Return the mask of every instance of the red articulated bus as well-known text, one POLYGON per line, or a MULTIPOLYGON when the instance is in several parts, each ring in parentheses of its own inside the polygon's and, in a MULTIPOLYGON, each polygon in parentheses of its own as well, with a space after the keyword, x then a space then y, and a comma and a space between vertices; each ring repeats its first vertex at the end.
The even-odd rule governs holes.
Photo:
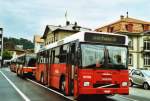
POLYGON ((26 77, 34 77, 35 76, 36 68, 36 54, 23 54, 17 57, 17 67, 16 72, 17 76, 26 77))
POLYGON ((68 95, 73 95, 74 97, 78 97, 81 95, 103 95, 124 94, 129 94, 129 90, 128 83, 129 79, 128 74, 128 67, 127 63, 128 55, 128 51, 127 47, 128 43, 128 37, 124 35, 115 34, 111 33, 95 32, 80 32, 73 35, 67 37, 57 42, 51 44, 47 46, 43 49, 37 53, 37 61, 36 80, 50 87, 60 90, 63 94, 68 95))
POLYGON ((12 72, 16 72, 16 58, 15 58, 11 60, 10 65, 10 69, 12 72))

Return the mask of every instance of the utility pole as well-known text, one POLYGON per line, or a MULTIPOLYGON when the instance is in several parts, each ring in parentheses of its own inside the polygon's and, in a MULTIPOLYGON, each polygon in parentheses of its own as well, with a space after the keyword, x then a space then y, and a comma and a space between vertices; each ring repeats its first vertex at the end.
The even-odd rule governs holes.
POLYGON ((0 69, 2 67, 2 63, 3 61, 2 57, 3 53, 3 28, 0 28, 0 69))
POLYGON ((67 23, 68 19, 67 9, 65 13, 65 19, 67 23))

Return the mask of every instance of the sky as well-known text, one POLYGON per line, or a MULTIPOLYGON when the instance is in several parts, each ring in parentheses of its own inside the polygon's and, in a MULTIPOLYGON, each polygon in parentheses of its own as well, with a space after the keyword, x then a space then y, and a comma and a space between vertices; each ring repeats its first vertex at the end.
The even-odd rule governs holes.
POLYGON ((65 25, 66 20, 65 18, 65 14, 67 11, 67 19, 72 23, 77 22, 79 26, 87 27, 93 29, 95 29, 104 25, 106 25, 120 19, 120 15, 122 15, 126 16, 126 12, 128 11, 130 17, 148 21, 150 22, 150 4, 149 0, 0 0, 0 25, 4 30, 3 34, 8 37, 23 38, 30 39, 28 40, 33 40, 33 36, 36 34, 43 35, 46 25, 65 25))

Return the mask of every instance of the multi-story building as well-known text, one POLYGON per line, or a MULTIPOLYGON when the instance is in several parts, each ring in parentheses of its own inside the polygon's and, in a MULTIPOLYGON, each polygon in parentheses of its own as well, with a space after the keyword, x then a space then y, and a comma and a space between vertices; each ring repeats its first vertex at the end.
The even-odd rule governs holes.
POLYGON ((0 28, 0 69, 2 64, 2 60, 3 48, 3 28, 0 28))
POLYGON ((75 24, 71 24, 69 23, 71 22, 67 21, 65 26, 59 26, 51 25, 47 25, 44 33, 42 37, 44 40, 44 44, 47 45, 54 42, 64 38, 67 36, 71 35, 80 31, 91 31, 91 29, 79 26, 80 25, 77 25, 76 21, 75 24))
POLYGON ((44 40, 40 38, 42 37, 39 35, 34 35, 34 53, 37 53, 42 47, 43 49, 44 44, 44 40))
POLYGON ((109 32, 121 34, 128 35, 129 39, 129 59, 128 64, 130 69, 130 67, 141 68, 149 68, 150 70, 150 30, 150 22, 140 20, 128 17, 121 16, 119 20, 115 22, 110 24, 96 29, 95 31, 102 32, 109 32))

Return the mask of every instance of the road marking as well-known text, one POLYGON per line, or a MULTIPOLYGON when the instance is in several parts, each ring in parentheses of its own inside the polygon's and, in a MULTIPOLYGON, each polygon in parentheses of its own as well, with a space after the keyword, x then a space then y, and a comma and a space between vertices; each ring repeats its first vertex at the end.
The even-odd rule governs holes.
POLYGON ((72 97, 68 97, 63 95, 63 94, 56 91, 45 86, 34 81, 30 79, 26 79, 29 81, 35 84, 44 88, 57 94, 61 96, 66 98, 67 99, 74 101, 75 101, 72 97))
POLYGON ((0 72, 5 78, 13 87, 21 96, 25 101, 30 101, 30 100, 25 94, 21 92, 21 89, 20 91, 18 87, 17 89, 17 85, 16 87, 15 84, 4 74, 1 70, 0 72))
POLYGON ((138 100, 126 97, 119 95, 117 96, 124 99, 126 99, 132 101, 138 101, 138 100))

